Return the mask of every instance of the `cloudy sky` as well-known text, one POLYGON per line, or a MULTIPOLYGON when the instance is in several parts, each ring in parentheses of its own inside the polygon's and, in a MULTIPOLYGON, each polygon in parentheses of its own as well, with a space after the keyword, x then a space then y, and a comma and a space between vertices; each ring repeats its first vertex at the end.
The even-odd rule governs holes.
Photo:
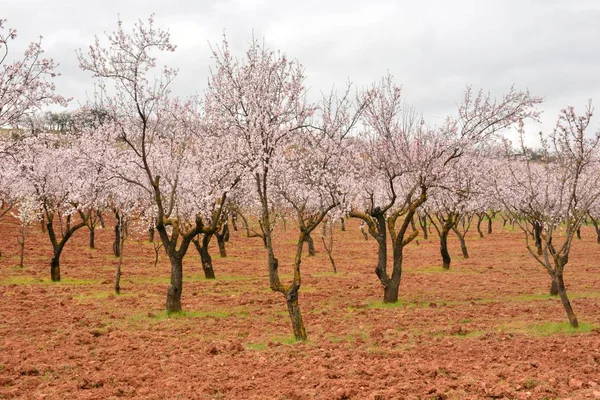
MULTIPOLYGON (((360 87, 378 79, 389 71, 403 87, 406 101, 413 104, 432 125, 456 109, 466 85, 485 89, 500 97, 512 84, 544 97, 542 125, 528 125, 533 142, 538 130, 551 130, 559 110, 568 104, 582 110, 589 99, 600 100, 600 1, 590 0, 453 0, 391 1, 321 0, 293 1, 258 0, 109 0, 99 1, 77 0, 1 0, 0 18, 8 19, 8 26, 18 29, 19 41, 12 48, 21 50, 30 41, 42 35, 47 54, 59 62, 62 75, 57 82, 59 93, 74 98, 73 106, 84 101, 93 90, 91 76, 79 70, 74 50, 89 47, 95 36, 115 30, 118 15, 127 26, 154 13, 157 26, 169 29, 178 50, 168 58, 169 65, 180 68, 180 73, 172 89, 179 95, 199 94, 205 89, 211 63, 209 45, 218 44, 224 31, 234 52, 241 55, 252 36, 263 38, 269 47, 281 50, 304 64, 311 96, 315 99, 334 84, 341 85, 349 79, 360 87)), ((600 127, 596 118, 594 128, 600 127)))

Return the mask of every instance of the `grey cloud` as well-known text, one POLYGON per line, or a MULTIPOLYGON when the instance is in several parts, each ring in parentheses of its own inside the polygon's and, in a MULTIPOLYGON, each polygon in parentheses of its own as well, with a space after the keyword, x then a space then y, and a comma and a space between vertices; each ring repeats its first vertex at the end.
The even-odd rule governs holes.
POLYGON ((19 30, 20 46, 42 34, 49 54, 61 64, 62 77, 57 81, 60 92, 82 101, 94 89, 89 75, 79 71, 74 49, 87 47, 95 36, 114 29, 118 14, 127 25, 154 12, 157 25, 170 29, 179 50, 168 58, 169 64, 180 68, 180 74, 172 89, 181 96, 203 92, 211 63, 209 44, 218 45, 224 31, 234 53, 241 55, 252 35, 300 60, 305 67, 312 98, 318 98, 320 91, 328 91, 333 84, 342 85, 348 78, 360 86, 366 85, 390 71, 403 86, 407 101, 412 103, 435 123, 460 103, 465 85, 486 89, 499 96, 513 84, 545 97, 543 124, 530 129, 551 130, 559 108, 572 104, 581 109, 589 98, 600 98, 600 81, 596 76, 600 66, 600 3, 590 0, 571 1, 513 0, 498 2, 467 0, 450 2, 439 0, 417 2, 401 1, 334 1, 310 0, 303 2, 264 0, 193 1, 189 0, 170 1, 146 0, 123 1, 109 0, 101 2, 66 0, 4 0, 0 17, 9 19, 9 25, 19 30))

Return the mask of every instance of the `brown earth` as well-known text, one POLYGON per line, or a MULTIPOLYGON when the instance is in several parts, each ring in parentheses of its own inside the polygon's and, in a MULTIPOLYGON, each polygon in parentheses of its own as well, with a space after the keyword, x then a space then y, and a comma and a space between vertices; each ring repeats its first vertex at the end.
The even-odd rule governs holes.
MULTIPOLYGON (((576 332, 567 329, 566 316, 558 299, 547 296, 550 281, 546 272, 526 253, 522 233, 495 226, 496 232, 481 239, 470 233, 468 242, 471 258, 463 261, 454 236, 449 247, 454 258, 451 271, 442 271, 436 236, 410 245, 406 252, 400 305, 381 305, 383 291, 374 273, 376 258, 375 242, 363 240, 356 221, 350 221, 346 233, 336 229, 335 255, 339 273, 334 275, 316 232, 317 256, 304 258, 300 303, 310 339, 304 344, 290 340, 291 327, 282 295, 269 291, 264 250, 259 240, 245 238, 233 231, 227 258, 219 258, 216 249, 212 250, 217 281, 204 280, 197 253, 192 247, 185 260, 184 315, 168 317, 163 310, 170 269, 163 253, 158 266, 153 268, 153 245, 140 238, 126 241, 121 296, 112 295, 112 281, 117 260, 111 255, 111 228, 97 231, 97 251, 87 248, 87 230, 78 230, 62 256, 62 283, 50 283, 49 261, 51 252, 48 237, 37 228, 29 229, 24 270, 18 268, 17 224, 7 219, 0 224, 0 398, 55 399, 106 399, 122 397, 156 399, 456 399, 505 398, 509 399, 600 398, 600 247, 591 228, 583 228, 583 239, 576 242, 564 277, 582 327, 576 332)), ((290 226, 287 232, 278 232, 278 254, 286 280, 290 277, 295 234, 290 226)))

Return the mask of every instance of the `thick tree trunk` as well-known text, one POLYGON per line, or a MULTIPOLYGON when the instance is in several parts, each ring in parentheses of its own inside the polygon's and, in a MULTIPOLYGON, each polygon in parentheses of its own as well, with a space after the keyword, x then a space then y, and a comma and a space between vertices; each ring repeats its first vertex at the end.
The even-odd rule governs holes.
POLYGON ((209 253, 208 248, 208 243, 204 244, 206 245, 200 246, 199 251, 201 259, 203 271, 206 279, 215 279, 215 273, 213 268, 212 259, 209 253))
POLYGON ((225 244, 225 239, 223 234, 216 234, 217 241, 220 257, 224 258, 228 256, 227 255, 225 244))
POLYGON ((50 267, 51 265, 51 280, 54 282, 58 282, 61 280, 60 265, 60 251, 57 255, 57 253, 52 257, 50 267))
POLYGON ((440 235, 440 250, 442 258, 442 265, 444 269, 448 269, 450 268, 451 260, 450 254, 448 250, 447 244, 447 240, 449 232, 450 231, 443 229, 440 235))
POLYGON ((386 303, 395 303, 398 301, 399 293, 399 282, 397 283, 391 280, 390 280, 387 285, 384 286, 384 295, 383 302, 386 303))
POLYGON ((571 326, 578 329, 578 321, 568 298, 567 295, 562 273, 557 273, 555 278, 562 304, 566 312, 571 326))
POLYGON ((212 234, 203 234, 202 243, 198 239, 194 239, 193 243, 197 250, 200 256, 203 270, 206 279, 215 279, 215 275, 212 262, 212 258, 209 252, 209 245, 212 234))
POLYGON ((308 247, 308 255, 310 256, 314 256, 316 253, 314 245, 314 242, 309 233, 305 238, 305 242, 307 243, 308 247))
POLYGON ((168 313, 174 313, 182 311, 181 301, 181 297, 183 285, 183 270, 182 259, 175 256, 170 256, 171 266, 171 280, 167 292, 166 309, 168 313))
POLYGON ((298 289, 291 289, 285 294, 287 306, 291 321, 293 329, 294 336, 296 340, 300 340, 304 341, 307 339, 307 335, 298 302, 298 289))
POLYGON ((555 296, 559 295, 559 291, 557 283, 554 279, 551 281, 551 285, 549 293, 551 296, 555 296))
POLYGON ((95 227, 94 225, 90 225, 89 228, 89 248, 91 249, 95 249, 95 227))
POLYGON ((486 214, 488 221, 487 233, 490 234, 492 234, 493 228, 493 217, 489 215, 486 214))

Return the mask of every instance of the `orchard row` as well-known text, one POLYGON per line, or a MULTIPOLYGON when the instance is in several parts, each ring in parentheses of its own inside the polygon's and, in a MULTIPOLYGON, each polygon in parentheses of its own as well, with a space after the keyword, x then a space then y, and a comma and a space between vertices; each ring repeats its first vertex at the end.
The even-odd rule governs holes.
MULTIPOLYGON (((52 104, 66 105, 67 100, 56 94, 53 82, 58 67, 52 59, 44 59, 40 42, 31 45, 20 60, 7 51, 17 32, 0 25, 0 87, 0 195, 2 215, 11 212, 25 225, 41 221, 54 248, 49 270, 52 280, 60 281, 60 258, 64 247, 75 231, 87 226, 92 233, 108 211, 116 216, 114 254, 121 257, 127 230, 155 231, 172 267, 166 298, 166 312, 182 311, 183 272, 182 261, 192 244, 200 252, 208 278, 212 270, 207 247, 212 237, 224 244, 229 224, 237 222, 248 237, 264 242, 270 288, 284 296, 296 339, 307 339, 298 300, 304 242, 312 242, 311 233, 321 225, 332 264, 333 226, 346 218, 360 218, 362 234, 377 241, 376 275, 383 285, 383 302, 397 302, 402 275, 403 249, 420 235, 427 235, 431 226, 439 235, 444 268, 451 267, 446 242, 451 231, 459 237, 464 257, 469 257, 464 236, 473 224, 480 231, 483 220, 499 214, 520 226, 532 259, 545 268, 573 326, 579 325, 568 299, 563 278, 573 239, 585 219, 599 217, 598 135, 588 132, 592 114, 591 104, 580 116, 570 107, 560 112, 555 130, 542 136, 542 148, 534 153, 525 146, 525 122, 538 119, 541 98, 512 87, 500 97, 467 88, 456 111, 438 125, 431 125, 405 102, 401 88, 390 74, 362 89, 349 84, 342 90, 333 89, 315 103, 308 101, 303 65, 253 39, 244 55, 233 55, 225 38, 212 52, 213 67, 207 73, 209 86, 202 97, 178 98, 169 89, 178 71, 159 63, 161 53, 176 51, 168 32, 157 27, 152 19, 140 21, 128 32, 119 21, 117 30, 76 53, 81 69, 91 74, 90 87, 96 87, 95 97, 77 111, 41 114, 42 107, 52 104), (292 282, 281 282, 273 228, 285 218, 295 221, 297 242, 292 282), (511 128, 519 133, 520 142, 512 145, 501 134, 511 128)), ((120 262, 116 272, 115 289, 119 293, 120 262)))

